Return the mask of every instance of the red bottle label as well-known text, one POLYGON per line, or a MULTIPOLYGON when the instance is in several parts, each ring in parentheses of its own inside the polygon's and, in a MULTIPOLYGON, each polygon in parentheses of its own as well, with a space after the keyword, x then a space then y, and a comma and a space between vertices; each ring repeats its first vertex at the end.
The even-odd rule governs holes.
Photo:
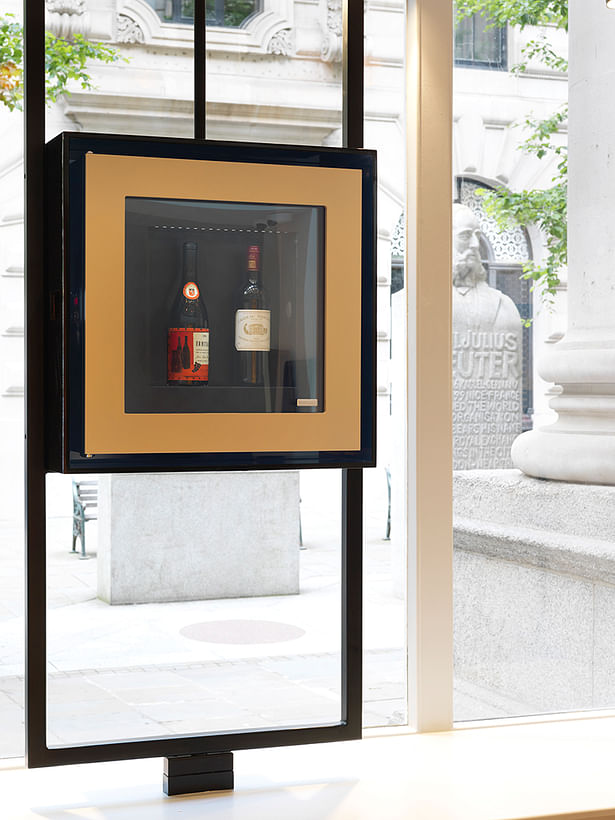
POLYGON ((190 381, 206 383, 208 379, 209 355, 209 328, 168 328, 168 352, 167 381, 190 381))

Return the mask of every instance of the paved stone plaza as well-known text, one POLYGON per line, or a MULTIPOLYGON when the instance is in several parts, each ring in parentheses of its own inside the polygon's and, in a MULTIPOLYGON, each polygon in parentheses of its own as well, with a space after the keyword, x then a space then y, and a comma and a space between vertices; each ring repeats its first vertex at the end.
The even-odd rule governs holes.
MULTIPOLYGON (((70 552, 71 518, 63 515, 48 519, 49 742, 59 744, 288 725, 333 722, 340 716, 340 662, 339 511, 335 503, 322 503, 323 486, 313 496, 306 489, 302 501, 304 547, 301 551, 301 593, 295 595, 111 607, 96 598, 96 522, 87 524, 87 561, 70 552)), ((380 496, 371 515, 367 509, 365 616, 365 723, 370 726, 406 723, 404 625, 404 601, 394 596, 391 558, 394 542, 383 540, 386 511, 380 496)), ((23 566, 20 527, 4 529, 0 547, 0 714, 0 757, 23 754, 23 566)), ((329 490, 334 497, 338 488, 332 475, 329 490)))

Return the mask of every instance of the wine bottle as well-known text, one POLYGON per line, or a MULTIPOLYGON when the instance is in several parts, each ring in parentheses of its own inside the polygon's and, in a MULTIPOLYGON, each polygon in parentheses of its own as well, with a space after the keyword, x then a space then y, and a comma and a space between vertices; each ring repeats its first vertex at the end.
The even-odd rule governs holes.
POLYGON ((207 311, 197 281, 197 244, 193 242, 184 242, 182 250, 182 265, 179 291, 169 318, 167 348, 167 385, 189 386, 207 385, 208 381, 209 359, 209 329, 207 311))
POLYGON ((242 290, 235 316, 235 347, 239 354, 240 366, 240 377, 243 384, 264 385, 266 358, 270 349, 270 311, 267 306, 266 294, 260 282, 260 245, 251 245, 248 250, 247 269, 247 282, 242 290))

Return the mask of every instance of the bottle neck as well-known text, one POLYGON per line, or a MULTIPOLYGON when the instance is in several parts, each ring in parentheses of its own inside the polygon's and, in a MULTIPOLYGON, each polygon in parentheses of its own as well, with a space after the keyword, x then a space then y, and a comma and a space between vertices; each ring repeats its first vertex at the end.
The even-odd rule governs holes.
POLYGON ((258 284, 260 270, 259 272, 260 264, 260 246, 256 245, 251 245, 248 250, 247 271, 248 281, 253 284, 258 284))
POLYGON ((183 254, 182 271, 184 282, 195 280, 196 276, 196 261, 197 247, 195 242, 188 242, 183 244, 183 254))

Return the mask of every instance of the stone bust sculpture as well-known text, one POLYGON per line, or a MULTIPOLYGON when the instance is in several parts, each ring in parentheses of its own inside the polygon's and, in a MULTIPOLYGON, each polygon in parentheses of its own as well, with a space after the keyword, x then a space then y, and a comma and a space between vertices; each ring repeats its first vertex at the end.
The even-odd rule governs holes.
POLYGON ((520 315, 514 303, 509 297, 486 284, 486 272, 481 261, 479 250, 479 223, 473 212, 467 206, 455 203, 453 207, 453 331, 519 331, 521 326, 520 315))

